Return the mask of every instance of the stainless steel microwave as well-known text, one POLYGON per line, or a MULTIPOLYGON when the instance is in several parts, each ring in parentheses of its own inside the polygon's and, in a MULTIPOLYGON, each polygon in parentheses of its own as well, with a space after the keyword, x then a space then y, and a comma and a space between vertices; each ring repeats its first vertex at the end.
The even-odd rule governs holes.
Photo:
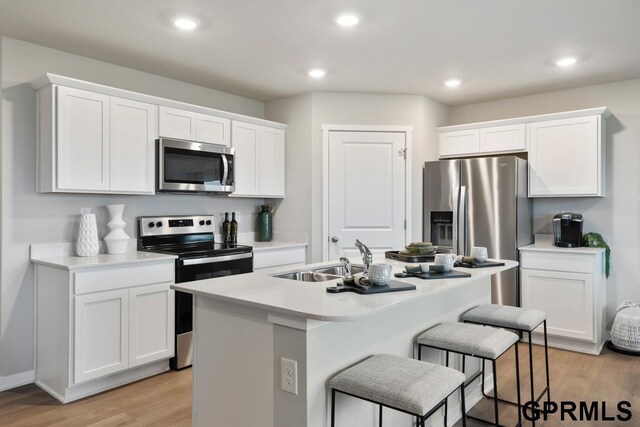
POLYGON ((197 192, 216 193, 230 193, 234 191, 234 148, 205 143, 165 138, 159 138, 157 142, 157 186, 159 192, 178 192, 193 193, 197 192))

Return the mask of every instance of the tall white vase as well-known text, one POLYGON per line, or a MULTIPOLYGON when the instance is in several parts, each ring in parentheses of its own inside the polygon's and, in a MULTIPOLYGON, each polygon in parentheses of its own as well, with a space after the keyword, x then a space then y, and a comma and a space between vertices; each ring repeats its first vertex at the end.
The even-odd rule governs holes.
POLYGON ((83 209, 80 218, 78 236, 76 243, 76 252, 78 256, 87 257, 98 255, 99 250, 99 244, 97 230, 96 219, 95 214, 89 213, 89 209, 83 209))
POLYGON ((111 231, 107 235, 104 240, 107 246, 107 250, 109 254, 124 254, 127 250, 129 239, 129 237, 123 229, 126 225, 122 218, 123 213, 125 206, 124 204, 120 204, 116 205, 108 205, 107 208, 110 215, 110 219, 107 225, 111 231))

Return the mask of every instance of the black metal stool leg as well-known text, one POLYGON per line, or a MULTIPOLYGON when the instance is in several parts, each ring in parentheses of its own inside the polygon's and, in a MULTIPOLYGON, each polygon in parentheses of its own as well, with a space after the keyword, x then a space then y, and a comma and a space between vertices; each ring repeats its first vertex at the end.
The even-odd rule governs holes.
POLYGON ((331 427, 335 427, 335 393, 336 393, 335 389, 332 389, 331 404, 331 427))
POLYGON ((546 371, 547 393, 547 401, 551 401, 550 394, 550 385, 549 362, 548 350, 547 333, 547 323, 546 318, 543 323, 544 325, 544 335, 545 357, 546 371))
MULTIPOLYGON (((534 391, 534 376, 533 363, 532 340, 532 331, 529 331, 529 353, 530 381, 531 401, 535 401, 536 397, 534 391)), ((532 420, 532 426, 535 426, 535 420, 536 419, 532 420)))
POLYGON ((495 421, 495 425, 499 427, 499 416, 498 401, 497 376, 496 362, 494 359, 492 362, 493 375, 494 391, 494 395, 497 399, 494 399, 495 421))
POLYGON ((383 406, 381 405, 379 405, 379 427, 382 427, 383 413, 383 406))
MULTIPOLYGON (((448 398, 445 399, 444 408, 444 421, 445 427, 447 426, 448 410, 448 398)), ((449 367, 449 351, 446 351, 446 362, 445 360, 446 367, 449 367)))
MULTIPOLYGON (((467 416, 466 415, 465 394, 464 381, 460 388, 461 393, 461 397, 460 399, 461 403, 462 423, 462 427, 466 427, 466 420, 467 416)), ((463 362, 464 360, 464 355, 463 357, 463 362)), ((464 366, 464 361, 463 364, 464 366)))
POLYGON ((515 356, 516 378, 516 389, 517 398, 518 422, 518 426, 522 426, 522 418, 521 403, 520 384, 519 361, 519 350, 518 341, 515 344, 515 356))

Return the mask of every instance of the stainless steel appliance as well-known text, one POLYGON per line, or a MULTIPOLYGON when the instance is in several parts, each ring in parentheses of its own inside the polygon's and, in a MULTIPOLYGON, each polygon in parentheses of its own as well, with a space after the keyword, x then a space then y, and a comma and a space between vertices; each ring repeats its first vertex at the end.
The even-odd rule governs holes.
POLYGON ((578 247, 582 245, 583 216, 581 214, 573 213, 559 213, 554 216, 552 221, 554 237, 554 245, 560 247, 566 247, 570 248, 574 247, 578 247))
MULTIPOLYGON (((533 242, 532 225, 532 204, 527 195, 527 161, 514 156, 445 160, 424 163, 423 201, 423 237, 425 241, 431 241, 441 249, 447 249, 454 253, 468 255, 473 246, 487 247, 489 256, 495 258, 518 260, 518 247, 533 242)), ((492 303, 519 306, 519 277, 517 268, 492 276, 492 303)))
POLYGON ((173 139, 162 138, 157 141, 157 187, 160 192, 183 192, 230 193, 234 191, 234 157, 235 149, 218 145, 173 139))
MULTIPOLYGON (((216 243, 214 238, 215 220, 213 216, 203 215, 199 216, 148 217, 138 217, 139 235, 138 246, 139 250, 177 255, 175 270, 175 282, 179 283, 245 273, 253 272, 253 254, 251 246, 232 244, 216 243)), ((176 291, 175 296, 175 357, 170 360, 170 367, 176 370, 191 366, 192 358, 192 294, 176 291)))

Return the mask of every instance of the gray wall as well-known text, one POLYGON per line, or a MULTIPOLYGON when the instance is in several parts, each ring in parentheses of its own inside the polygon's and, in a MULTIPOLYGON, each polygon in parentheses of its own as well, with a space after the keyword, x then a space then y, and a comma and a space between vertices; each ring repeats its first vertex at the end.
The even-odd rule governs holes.
POLYGON ((262 118, 264 114, 264 103, 208 89, 7 38, 2 38, 2 116, 2 275, 0 299, 0 378, 33 369, 33 270, 29 260, 29 245, 35 243, 73 241, 77 231, 76 219, 81 207, 90 207, 98 216, 100 239, 106 234, 107 204, 126 203, 124 218, 127 223, 125 230, 131 237, 136 237, 135 218, 142 215, 205 213, 215 214, 220 218, 225 211, 239 211, 240 232, 245 232, 254 230, 254 216, 263 199, 230 199, 224 196, 194 196, 172 195, 140 196, 35 194, 36 136, 36 95, 28 82, 49 72, 131 90, 262 118))
POLYGON ((640 257, 640 173, 640 79, 637 79, 528 96, 454 107, 450 108, 449 123, 456 124, 603 106, 608 106, 613 115, 607 120, 606 153, 607 198, 582 198, 534 199, 534 232, 551 233, 551 216, 561 211, 572 211, 581 213, 585 216, 584 232, 594 231, 602 234, 612 250, 612 272, 607 284, 608 320, 612 321, 617 305, 625 299, 640 301, 640 271, 637 267, 640 257))

